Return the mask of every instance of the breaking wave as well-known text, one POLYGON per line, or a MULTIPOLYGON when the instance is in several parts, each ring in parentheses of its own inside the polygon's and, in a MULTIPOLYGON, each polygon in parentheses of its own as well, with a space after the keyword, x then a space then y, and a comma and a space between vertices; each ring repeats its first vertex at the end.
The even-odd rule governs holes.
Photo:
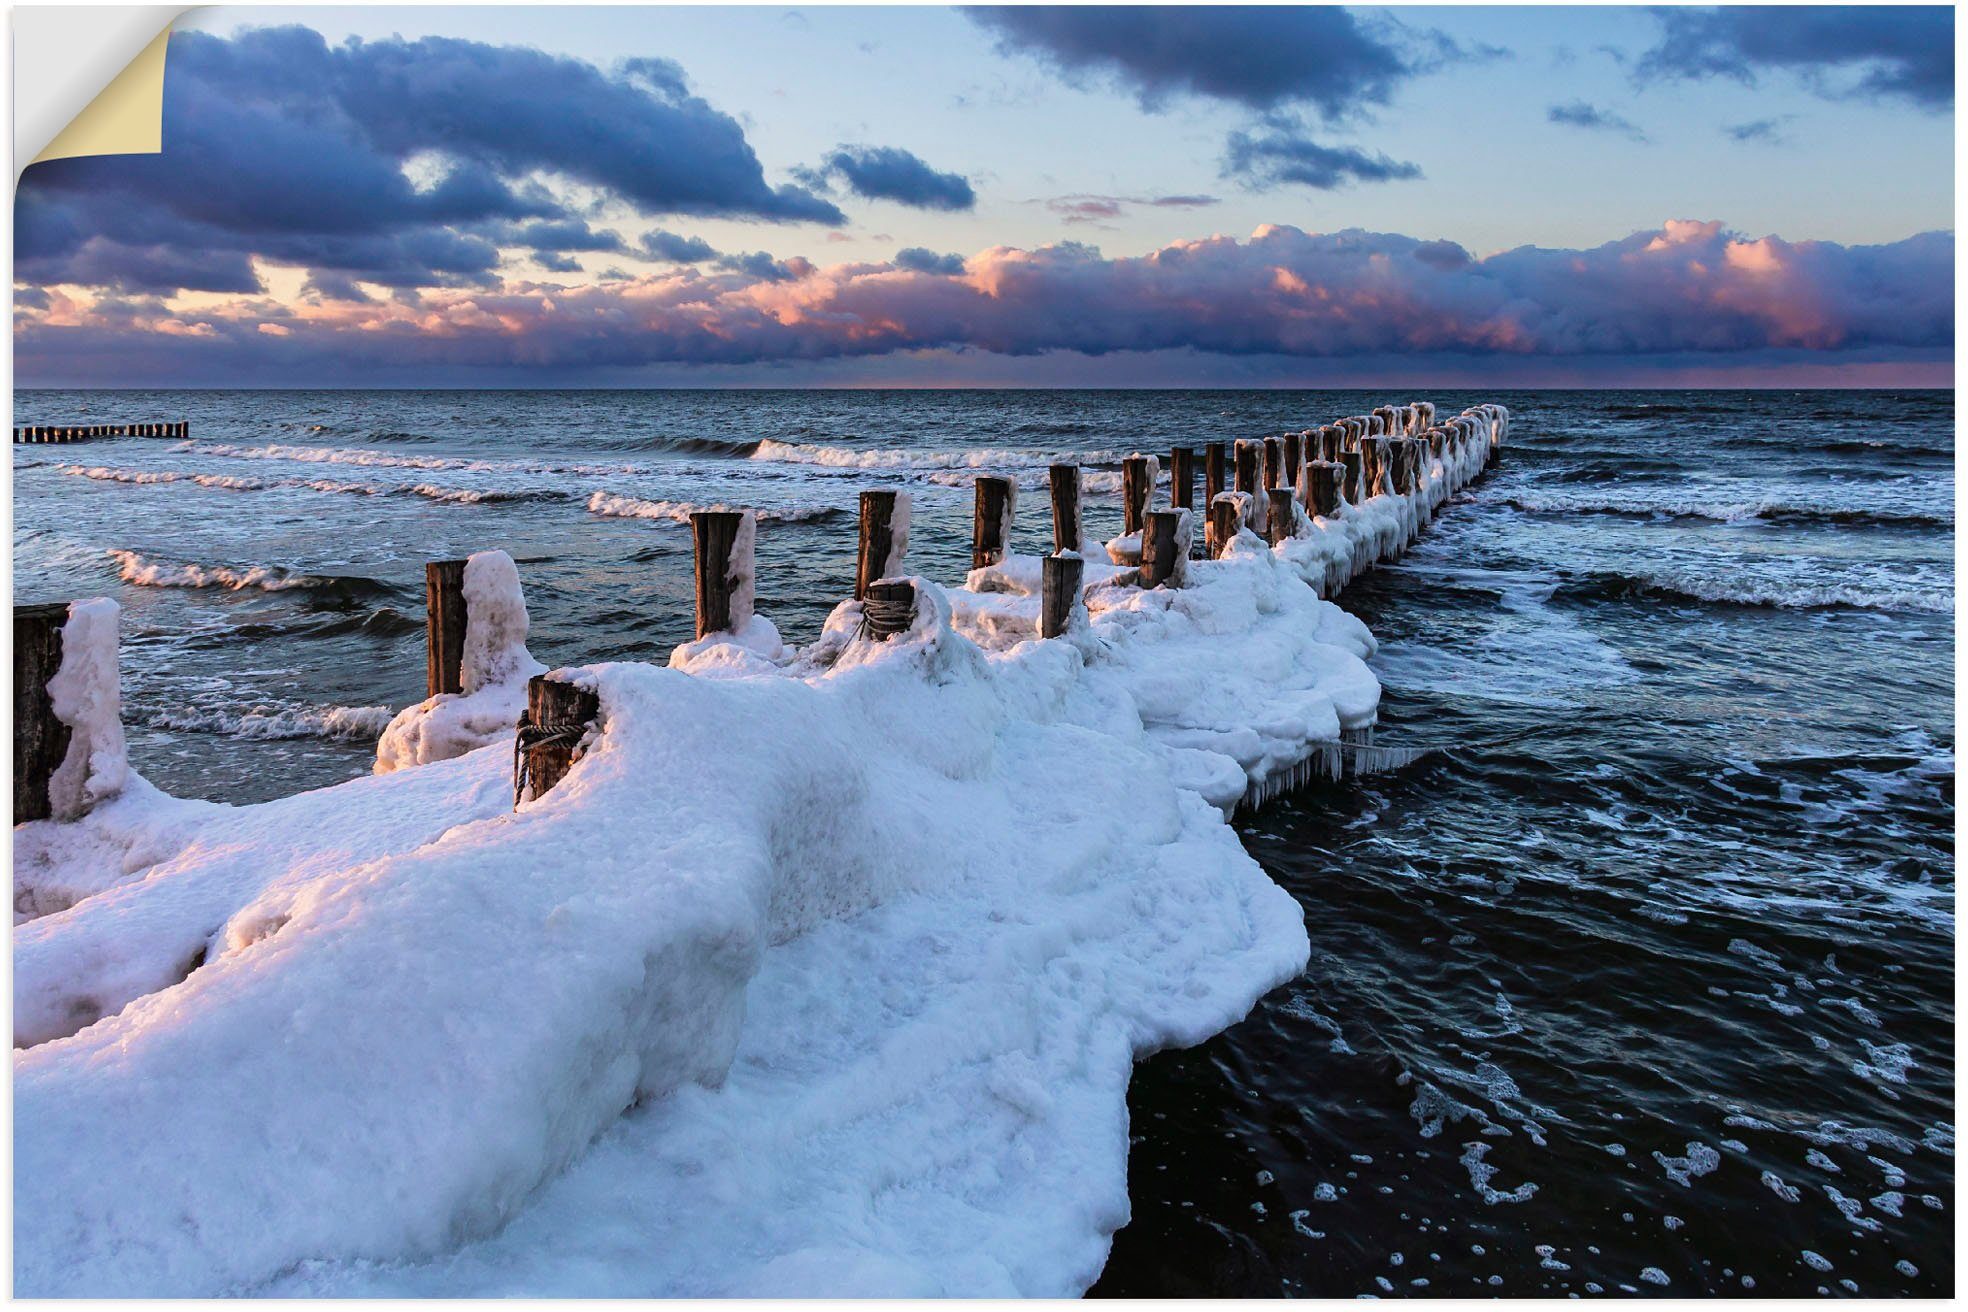
POLYGON ((1950 590, 1917 587, 1767 582, 1749 578, 1730 580, 1665 576, 1643 573, 1599 572, 1560 587, 1556 595, 1579 601, 1617 600, 1642 598, 1674 602, 1784 609, 1824 609, 1841 608, 1947 614, 1954 611, 1954 599, 1950 590))
MULTIPOLYGON (((697 512, 720 512, 747 509, 722 503, 704 504, 685 501, 649 500, 599 491, 592 494, 586 504, 591 513, 605 517, 658 520, 687 523, 691 514, 697 512)), ((786 506, 753 509, 759 520, 775 522, 809 522, 824 519, 842 513, 839 507, 815 504, 795 504, 786 506)))
POLYGON ((843 469, 910 471, 972 469, 999 472, 1007 468, 1042 466, 1061 460, 1073 460, 1083 464, 1116 464, 1129 453, 1114 451, 1067 453, 1027 449, 985 447, 960 450, 879 449, 865 450, 831 445, 788 443, 765 439, 758 442, 751 459, 843 469))
POLYGON ((144 720, 149 727, 182 732, 215 734, 255 740, 278 740, 309 738, 356 742, 378 739, 395 712, 384 706, 256 706, 240 712, 216 708, 193 708, 153 713, 144 720))
POLYGON ((258 565, 238 567, 150 559, 135 551, 117 548, 107 552, 118 563, 121 580, 137 586, 187 588, 218 588, 233 591, 252 589, 271 592, 299 589, 333 591, 356 594, 370 594, 388 591, 387 585, 375 579, 358 576, 324 576, 292 572, 276 566, 258 565))
POLYGON ((1739 500, 1701 498, 1697 496, 1649 496, 1642 492, 1622 499, 1530 494, 1512 496, 1504 503, 1528 514, 1593 514, 1656 518, 1704 519, 1722 523, 1761 521, 1774 523, 1952 527, 1954 518, 1931 508, 1885 504, 1865 507, 1803 504, 1778 496, 1739 500))

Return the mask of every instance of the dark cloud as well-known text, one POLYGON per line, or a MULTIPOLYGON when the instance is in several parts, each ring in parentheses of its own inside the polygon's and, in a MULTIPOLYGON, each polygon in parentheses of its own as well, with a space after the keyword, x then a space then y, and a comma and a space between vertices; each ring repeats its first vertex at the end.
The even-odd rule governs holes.
POLYGON ((1328 6, 1032 6, 977 7, 965 13, 996 36, 1001 51, 1034 55, 1071 78, 1107 77, 1133 93, 1145 108, 1158 109, 1178 95, 1201 96, 1268 111, 1290 103, 1315 106, 1328 120, 1344 117, 1367 104, 1385 104, 1402 78, 1415 71, 1421 57, 1390 43, 1345 9, 1328 6))
POLYGON ((917 208, 948 211, 973 209, 977 197, 967 178, 955 172, 939 172, 911 152, 898 148, 843 145, 828 155, 818 168, 802 174, 809 182, 822 184, 837 177, 853 192, 866 198, 885 200, 917 208))
POLYGON ((704 262, 717 258, 719 253, 699 236, 686 236, 663 230, 657 230, 645 234, 640 241, 645 253, 655 259, 684 264, 704 262))
POLYGON ((577 273, 582 271, 582 265, 573 257, 550 251, 543 250, 533 252, 533 261, 542 269, 557 273, 577 273))
POLYGON ((965 267, 964 257, 959 254, 940 254, 923 247, 910 247, 897 252, 893 262, 898 268, 917 273, 952 275, 962 274, 965 267))
POLYGON ((1040 202, 1067 223, 1111 227, 1108 221, 1122 217, 1130 206, 1185 210, 1211 207, 1221 203, 1220 198, 1206 194, 1133 196, 1080 193, 1046 198, 1040 202))
POLYGON ((1645 133, 1633 122, 1609 110, 1603 109, 1581 100, 1575 100, 1565 104, 1549 106, 1546 119, 1553 123, 1596 131, 1612 132, 1639 142, 1648 141, 1645 133))
POLYGON ((513 284, 491 291, 423 291, 414 303, 333 304, 300 317, 261 297, 195 313, 142 298, 110 299, 53 317, 25 307, 16 316, 17 371, 27 385, 145 378, 237 382, 278 364, 282 376, 358 378, 373 369, 502 382, 646 366, 747 367, 948 351, 993 358, 1101 357, 1174 351, 1223 359, 1491 361, 1500 369, 1525 361, 1613 369, 1652 359, 1713 368, 1778 352, 1823 360, 1945 360, 1954 340, 1953 235, 1934 232, 1875 247, 1742 236, 1715 223, 1675 221, 1591 249, 1523 248, 1473 260, 1453 244, 1357 230, 1318 234, 1272 225, 1241 241, 1223 236, 1171 244, 1138 257, 1111 258, 1075 242, 1026 251, 999 246, 970 256, 961 275, 864 262, 817 268, 797 258, 707 272, 694 270, 585 287, 513 284), (275 345, 258 328, 273 318, 290 332, 275 345))
POLYGON ((1354 182, 1381 182, 1421 178, 1420 166, 1354 147, 1321 145, 1288 126, 1273 125, 1257 133, 1238 131, 1229 135, 1221 173, 1254 189, 1285 184, 1299 184, 1326 191, 1354 182))
POLYGON ((1781 129, 1790 116, 1778 118, 1761 119, 1732 125, 1724 125, 1723 133, 1735 141, 1744 143, 1781 144, 1786 140, 1781 129))
POLYGON ((1954 14, 1951 6, 1826 5, 1695 8, 1662 7, 1652 12, 1661 26, 1661 39, 1636 62, 1636 75, 1643 80, 1726 77, 1752 86, 1760 73, 1779 69, 1799 74, 1815 93, 1833 98, 1897 99, 1936 112, 1951 108, 1954 100, 1954 14))
POLYGON ((718 267, 764 282, 779 282, 795 280, 805 275, 812 267, 808 262, 797 257, 784 261, 777 260, 767 252, 759 251, 750 253, 722 255, 717 260, 718 267))
POLYGON ((844 221, 836 206, 800 187, 771 187, 738 122, 689 94, 680 70, 665 60, 633 60, 614 77, 580 61, 531 50, 447 39, 352 41, 332 47, 309 28, 250 29, 230 39, 183 31, 172 36, 163 105, 164 153, 57 160, 29 167, 16 193, 17 267, 22 279, 43 283, 75 282, 147 293, 238 291, 250 257, 391 286, 487 286, 503 243, 549 251, 622 249, 618 234, 594 231, 538 180, 544 173, 573 179, 645 213, 680 213, 767 220, 844 221))

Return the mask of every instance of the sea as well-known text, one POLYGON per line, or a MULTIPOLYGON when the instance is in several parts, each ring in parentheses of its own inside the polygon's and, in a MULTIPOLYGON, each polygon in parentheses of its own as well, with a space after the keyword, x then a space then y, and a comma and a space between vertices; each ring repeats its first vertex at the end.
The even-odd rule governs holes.
POLYGON ((662 659, 693 630, 690 510, 724 505, 760 511, 758 606, 792 642, 809 641, 853 583, 858 492, 892 486, 913 493, 912 567, 954 584, 967 566, 974 477, 1012 474, 1025 492, 1012 549, 1047 550, 1046 465, 1077 458, 1088 471, 1088 530, 1119 531, 1119 461, 1132 452, 1257 437, 1422 398, 1448 415, 1482 400, 1511 408, 1510 445, 1401 558, 1354 582, 1339 600, 1379 637, 1380 742, 1402 769, 1308 787, 1237 820, 1248 850, 1305 908, 1312 964, 1216 1039, 1143 1059, 1131 1087, 1131 1210, 1095 1296, 1948 1296, 1954 1288, 1954 408, 1946 391, 20 391, 13 424, 188 421, 190 439, 127 438, 12 450, 16 602, 111 596, 121 603, 124 710, 134 767, 165 791, 239 804, 367 774, 387 717, 424 696, 423 563, 501 547, 521 566, 536 656, 550 664, 662 659))

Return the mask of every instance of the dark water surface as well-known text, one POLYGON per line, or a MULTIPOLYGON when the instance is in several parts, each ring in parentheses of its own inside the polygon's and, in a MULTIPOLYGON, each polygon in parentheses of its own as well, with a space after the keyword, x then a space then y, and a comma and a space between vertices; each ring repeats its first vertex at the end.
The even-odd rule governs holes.
MULTIPOLYGON (((1132 1220, 1096 1294, 1948 1294, 1953 1288, 1953 407, 1947 393, 1448 393, 1430 395, 1445 412, 1493 399, 1513 408, 1512 447, 1401 562, 1356 583, 1343 599, 1381 638, 1382 742, 1437 748, 1407 770, 1278 801, 1243 825, 1249 848, 1306 908, 1313 965, 1225 1036, 1144 1062, 1133 1085, 1132 1220)), ((498 545, 519 559, 542 660, 661 659, 691 626, 688 506, 727 502, 761 509, 759 607, 794 641, 809 640, 852 580, 855 494, 869 486, 907 486, 917 497, 912 559, 926 574, 956 580, 966 562, 972 476, 1013 471, 1035 495, 1051 458, 1073 452, 1111 480, 1126 451, 1256 436, 1416 397, 1355 393, 27 393, 19 394, 14 423, 189 419, 193 440, 128 439, 15 450, 16 595, 23 601, 110 594, 123 603, 125 711, 136 766, 170 792, 236 800, 275 796, 365 773, 387 712, 422 697, 421 563, 498 545)), ((1119 498, 1093 485, 1089 527, 1115 532, 1119 498)), ((1015 546, 1048 534, 1033 494, 1015 546)))

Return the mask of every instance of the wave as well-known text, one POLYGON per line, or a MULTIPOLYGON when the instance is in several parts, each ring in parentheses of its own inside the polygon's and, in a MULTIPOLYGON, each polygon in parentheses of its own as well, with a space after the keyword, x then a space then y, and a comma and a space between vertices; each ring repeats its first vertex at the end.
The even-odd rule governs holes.
POLYGON ((316 738, 338 741, 372 741, 378 738, 395 713, 387 706, 256 706, 240 712, 216 708, 191 708, 154 713, 143 720, 149 727, 174 731, 213 734, 256 740, 316 738))
POLYGON ((1953 592, 1929 588, 1838 584, 1764 583, 1751 579, 1717 580, 1605 571, 1561 585, 1554 594, 1571 600, 1597 601, 1638 599, 1758 608, 1793 609, 1834 609, 1841 608, 1945 614, 1954 612, 1953 592))
POLYGON ((187 588, 220 588, 231 591, 250 589, 273 592, 301 589, 357 594, 371 594, 389 591, 387 584, 361 576, 323 576, 293 572, 277 566, 255 565, 244 567, 152 560, 135 551, 117 548, 109 550, 108 555, 119 563, 122 581, 139 586, 187 588))
POLYGON ((234 459, 265 459, 312 463, 329 463, 359 466, 426 469, 498 470, 501 466, 480 461, 448 457, 407 455, 346 448, 311 447, 274 443, 249 446, 221 443, 182 442, 171 448, 174 452, 215 456, 234 459))
POLYGON ((865 450, 831 445, 787 443, 765 438, 758 443, 750 458, 755 460, 810 465, 828 468, 895 471, 973 469, 987 472, 1008 468, 1042 466, 1059 461, 1075 460, 1082 464, 1118 464, 1129 453, 1114 451, 1071 453, 1011 448, 975 448, 960 450, 884 449, 865 450))
POLYGON ((527 501, 565 501, 574 495, 563 490, 531 488, 481 489, 448 487, 430 483, 404 484, 375 484, 329 479, 288 479, 260 480, 240 476, 207 474, 184 471, 145 471, 95 466, 62 465, 63 472, 94 479, 141 485, 188 483, 203 487, 248 491, 299 489, 341 495, 413 495, 454 505, 527 501))
MULTIPOLYGON (((722 503, 703 504, 684 501, 650 500, 598 491, 590 496, 586 507, 591 513, 605 517, 658 520, 687 523, 691 514, 697 512, 724 512, 747 509, 722 503)), ((760 521, 779 522, 811 522, 843 513, 840 507, 814 504, 796 504, 769 508, 752 508, 760 521)))
POLYGON ((1952 527, 1953 517, 1910 506, 1879 505, 1865 508, 1801 504, 1778 496, 1747 500, 1710 500, 1689 496, 1648 496, 1643 493, 1626 498, 1598 499, 1575 496, 1543 496, 1519 493, 1503 503, 1526 514, 1589 514, 1655 518, 1701 519, 1724 523, 1738 523, 1759 520, 1772 523, 1952 527))

